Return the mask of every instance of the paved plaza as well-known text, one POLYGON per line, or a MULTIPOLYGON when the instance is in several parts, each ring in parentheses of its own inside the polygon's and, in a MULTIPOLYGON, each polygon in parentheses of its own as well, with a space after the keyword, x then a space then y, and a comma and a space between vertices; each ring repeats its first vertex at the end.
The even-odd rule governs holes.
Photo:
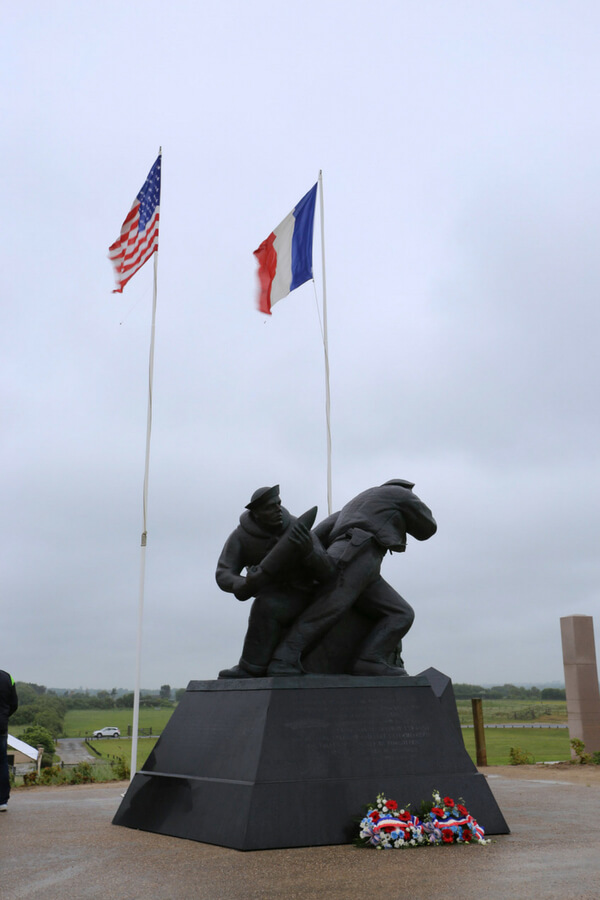
MULTIPOLYGON (((392 900, 429 900, 433 897, 459 897, 463 900, 600 900, 600 830, 597 823, 600 804, 600 767, 527 767, 483 768, 512 833, 494 838, 489 846, 455 846, 386 852, 362 850, 347 845, 244 853, 228 849, 112 826, 111 821, 126 784, 118 784, 20 789, 13 792, 8 812, 0 814, 0 897, 4 900, 80 900, 91 898, 130 900, 351 900, 376 897, 392 900)), ((225 817, 228 810, 214 809, 210 814, 225 817)))

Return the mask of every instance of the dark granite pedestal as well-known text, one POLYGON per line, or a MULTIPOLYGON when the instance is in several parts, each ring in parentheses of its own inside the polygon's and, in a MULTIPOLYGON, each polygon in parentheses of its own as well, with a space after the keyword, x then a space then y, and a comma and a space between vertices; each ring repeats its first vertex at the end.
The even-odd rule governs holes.
POLYGON ((432 668, 417 676, 403 678, 335 676, 314 676, 192 682, 141 771, 136 774, 115 816, 114 824, 245 850, 350 843, 357 832, 356 817, 381 792, 416 810, 422 800, 430 800, 433 789, 462 800, 489 835, 510 831, 484 777, 478 773, 464 747, 450 679, 432 668))

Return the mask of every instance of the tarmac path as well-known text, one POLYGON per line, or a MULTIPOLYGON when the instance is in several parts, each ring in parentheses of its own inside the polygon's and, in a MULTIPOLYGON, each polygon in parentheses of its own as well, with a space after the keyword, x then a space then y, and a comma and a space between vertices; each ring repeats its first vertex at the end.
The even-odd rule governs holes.
MULTIPOLYGON (((555 766, 488 767, 483 769, 512 833, 494 837, 487 846, 464 845, 383 852, 358 849, 350 845, 245 852, 114 826, 110 823, 127 785, 122 783, 14 789, 7 812, 0 814, 0 894, 3 900, 227 900, 359 900, 376 897, 388 900, 426 900, 455 897, 465 900, 600 900, 600 831, 596 825, 600 799, 600 766, 555 766)), ((228 814, 218 808, 210 814, 228 814)))
POLYGON ((83 761, 95 761, 96 757, 91 754, 83 738, 69 738, 65 739, 58 739, 56 752, 64 764, 76 764, 83 761))

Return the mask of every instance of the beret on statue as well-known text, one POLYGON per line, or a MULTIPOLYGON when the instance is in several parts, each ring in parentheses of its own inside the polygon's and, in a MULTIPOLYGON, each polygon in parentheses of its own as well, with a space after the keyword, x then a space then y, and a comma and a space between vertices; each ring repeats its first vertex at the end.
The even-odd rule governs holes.
POLYGON ((245 508, 249 510, 255 509, 264 503, 278 496, 280 492, 279 484, 271 487, 261 487, 254 491, 250 501, 245 508))

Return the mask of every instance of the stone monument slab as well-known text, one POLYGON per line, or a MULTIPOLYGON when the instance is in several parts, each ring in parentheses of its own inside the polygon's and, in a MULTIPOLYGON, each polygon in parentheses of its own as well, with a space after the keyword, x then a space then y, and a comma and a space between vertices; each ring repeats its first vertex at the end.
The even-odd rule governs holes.
MULTIPOLYGON (((560 618, 567 707, 569 737, 582 740, 588 753, 600 751, 600 697, 593 625, 593 617, 583 615, 575 615, 560 618)), ((572 757, 577 755, 572 750, 572 757)))

